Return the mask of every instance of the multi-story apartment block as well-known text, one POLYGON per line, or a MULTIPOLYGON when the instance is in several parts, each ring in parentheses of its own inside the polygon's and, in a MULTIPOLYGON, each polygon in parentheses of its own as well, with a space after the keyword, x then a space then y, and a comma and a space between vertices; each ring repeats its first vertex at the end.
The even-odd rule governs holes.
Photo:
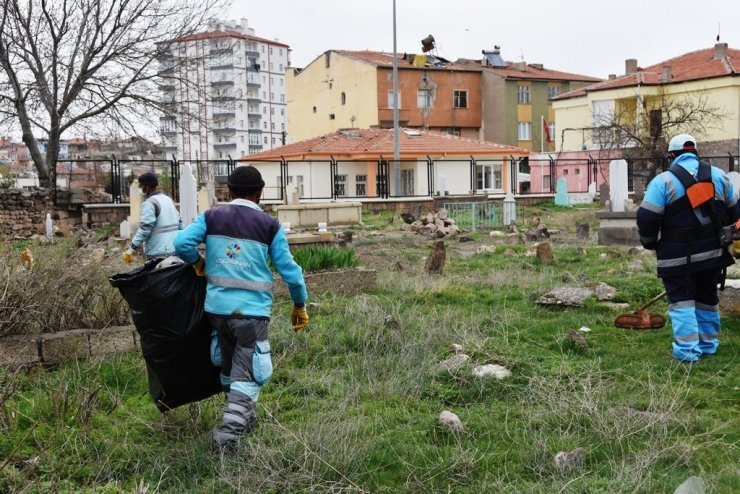
POLYGON ((185 160, 204 159, 214 160, 240 157, 284 145, 287 129, 287 106, 285 73, 290 64, 290 50, 289 45, 255 36, 255 30, 249 27, 246 18, 238 22, 220 22, 212 24, 207 31, 176 39, 162 47, 161 95, 168 111, 160 120, 163 150, 166 156, 185 160))
MULTIPOLYGON (((393 53, 331 50, 324 53, 302 70, 292 69, 287 72, 290 116, 288 142, 295 142, 325 134, 344 128, 392 128, 394 119, 393 80, 393 53)), ((399 54, 397 59, 399 102, 399 123, 401 127, 433 130, 464 137, 478 138, 481 125, 480 82, 481 68, 469 65, 461 66, 430 54, 425 55, 399 54)))
POLYGON ((483 50, 483 58, 479 61, 471 61, 472 64, 482 67, 481 90, 483 122, 481 136, 483 140, 520 147, 535 152, 547 152, 555 149, 556 131, 551 100, 560 94, 603 80, 598 78, 550 69, 538 63, 514 62, 504 60, 501 55, 500 47, 496 46, 493 50, 483 50))

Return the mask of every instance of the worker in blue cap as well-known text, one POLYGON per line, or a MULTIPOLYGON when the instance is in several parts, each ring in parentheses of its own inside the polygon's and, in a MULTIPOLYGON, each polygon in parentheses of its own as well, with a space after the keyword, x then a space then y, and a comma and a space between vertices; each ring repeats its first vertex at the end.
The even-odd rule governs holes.
POLYGON ((182 229, 182 222, 178 211, 172 199, 158 190, 158 177, 152 172, 145 172, 138 177, 138 185, 145 197, 141 207, 139 226, 129 247, 122 255, 122 259, 128 263, 132 262, 136 251, 144 245, 144 253, 147 259, 151 259, 176 255, 174 247, 174 239, 178 231, 182 229))
POLYGON ((656 250, 658 275, 662 280, 668 296, 668 309, 673 331, 673 357, 679 361, 693 363, 701 357, 715 355, 719 345, 720 320, 718 290, 723 270, 734 261, 720 235, 722 228, 740 219, 740 205, 735 188, 724 171, 698 158, 696 140, 690 134, 680 134, 671 139, 668 146, 668 155, 672 161, 670 169, 658 175, 649 183, 642 203, 637 212, 637 225, 641 243, 647 249, 656 250))

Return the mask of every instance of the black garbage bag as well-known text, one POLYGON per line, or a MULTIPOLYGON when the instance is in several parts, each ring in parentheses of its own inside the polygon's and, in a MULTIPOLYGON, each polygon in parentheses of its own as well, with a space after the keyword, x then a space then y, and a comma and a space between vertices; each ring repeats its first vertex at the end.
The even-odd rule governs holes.
POLYGON ((108 281, 120 291, 129 306, 134 324, 140 336, 142 352, 147 368, 150 395, 161 412, 192 402, 201 400, 218 393, 222 390, 219 377, 220 369, 212 364, 210 357, 210 338, 211 328, 204 310, 206 287, 205 278, 196 276, 193 267, 186 263, 179 263, 157 268, 161 259, 154 259, 131 271, 111 276, 108 281))

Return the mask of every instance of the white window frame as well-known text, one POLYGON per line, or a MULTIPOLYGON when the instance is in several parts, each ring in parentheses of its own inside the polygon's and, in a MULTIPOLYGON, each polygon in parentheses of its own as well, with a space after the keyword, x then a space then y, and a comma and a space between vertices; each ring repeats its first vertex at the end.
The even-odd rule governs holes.
POLYGON ((532 137, 532 126, 531 122, 519 122, 517 127, 518 133, 517 133, 519 141, 531 141, 532 137))
POLYGON ((432 108, 433 93, 431 89, 417 89, 417 104, 418 108, 423 108, 425 109, 432 108))
POLYGON ((467 90, 453 90, 453 108, 457 108, 462 109, 468 108, 467 90))
MULTIPOLYGON (((393 95, 394 91, 393 90, 389 90, 387 95, 388 97, 388 108, 393 109, 394 107, 393 95)), ((401 94, 402 93, 398 92, 398 107, 400 110, 401 106, 401 94)))
POLYGON ((518 86, 517 96, 517 100, 519 104, 531 104, 531 89, 529 84, 522 84, 518 86))

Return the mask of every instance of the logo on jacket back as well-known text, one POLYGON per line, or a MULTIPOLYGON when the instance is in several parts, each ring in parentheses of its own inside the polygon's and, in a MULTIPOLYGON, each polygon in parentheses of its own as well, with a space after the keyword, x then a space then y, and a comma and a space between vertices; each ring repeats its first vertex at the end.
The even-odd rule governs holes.
POLYGON ((226 246, 225 253, 228 258, 233 259, 240 256, 241 254, 241 249, 239 245, 235 243, 234 244, 226 246))

